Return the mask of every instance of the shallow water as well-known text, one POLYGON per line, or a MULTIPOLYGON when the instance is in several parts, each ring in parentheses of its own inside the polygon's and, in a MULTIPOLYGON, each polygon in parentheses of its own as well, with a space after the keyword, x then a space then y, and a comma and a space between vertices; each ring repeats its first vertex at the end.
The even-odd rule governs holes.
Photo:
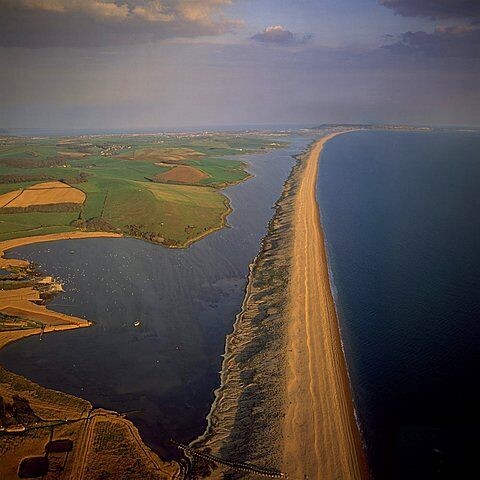
POLYGON ((361 422, 371 464, 377 479, 476 478, 472 474, 480 448, 480 411, 478 407, 480 344, 480 135, 468 133, 427 133, 357 132, 340 136, 327 143, 320 166, 318 194, 342 332, 359 418, 361 422))
POLYGON ((94 327, 44 336, 41 342, 35 336, 10 345, 0 351, 0 362, 10 369, 46 386, 77 395, 90 400, 94 405, 129 413, 146 441, 156 449, 171 456, 177 453, 165 442, 172 438, 181 442, 187 442, 203 432, 215 388, 219 382, 219 374, 226 335, 231 332, 235 317, 241 306, 249 264, 258 252, 276 201, 294 162, 292 155, 301 152, 312 139, 305 137, 292 137, 288 148, 263 154, 243 157, 255 177, 241 184, 226 189, 234 210, 227 220, 232 227, 215 233, 184 250, 171 250, 135 239, 93 239, 64 241, 26 246, 9 253, 12 257, 29 259, 39 264, 41 270, 62 279, 66 291, 51 302, 50 308, 87 318, 97 323, 94 327))

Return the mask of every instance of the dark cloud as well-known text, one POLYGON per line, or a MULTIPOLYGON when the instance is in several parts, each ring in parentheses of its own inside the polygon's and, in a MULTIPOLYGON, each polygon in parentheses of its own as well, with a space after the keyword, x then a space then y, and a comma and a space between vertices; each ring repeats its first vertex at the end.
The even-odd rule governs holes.
POLYGON ((250 38, 258 42, 270 44, 285 45, 295 45, 304 44, 308 42, 313 36, 309 34, 301 36, 295 34, 284 27, 280 25, 268 27, 263 31, 256 34, 250 38))
POLYGON ((459 19, 457 18, 480 20, 480 0, 379 0, 380 4, 390 8, 399 14, 408 17, 422 17, 434 19, 459 19))
POLYGON ((395 53, 410 54, 415 53, 435 57, 451 57, 480 58, 480 28, 469 26, 457 26, 440 28, 431 33, 421 31, 404 33, 397 42, 384 46, 384 48, 395 53))
POLYGON ((225 18, 222 14, 223 7, 231 3, 232 0, 49 0, 0 0, 0 46, 9 47, 89 47, 124 44, 141 43, 175 37, 196 37, 206 35, 216 35, 231 31, 240 25, 240 22, 225 18))
MULTIPOLYGON (((403 33, 397 40, 382 47, 391 52, 405 54, 419 54, 434 57, 449 57, 480 58, 480 7, 480 0, 378 0, 381 4, 392 9, 397 13, 406 17, 422 17, 437 20, 450 21, 456 25, 436 28, 433 32, 420 31, 403 33)), ((385 38, 386 41, 392 41, 392 38, 385 38)))

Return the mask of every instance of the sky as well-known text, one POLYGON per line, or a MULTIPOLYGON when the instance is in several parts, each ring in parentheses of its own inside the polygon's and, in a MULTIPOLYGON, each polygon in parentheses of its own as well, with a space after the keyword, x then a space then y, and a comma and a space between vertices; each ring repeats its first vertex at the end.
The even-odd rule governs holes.
POLYGON ((141 130, 210 126, 266 125, 317 125, 323 123, 403 123, 420 125, 480 125, 480 0, 0 0, 0 129, 36 129, 45 131, 90 130, 141 130))

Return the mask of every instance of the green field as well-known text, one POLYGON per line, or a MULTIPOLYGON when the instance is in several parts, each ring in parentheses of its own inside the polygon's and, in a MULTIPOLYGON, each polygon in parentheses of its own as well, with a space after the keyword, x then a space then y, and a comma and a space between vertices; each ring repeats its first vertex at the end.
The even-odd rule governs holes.
POLYGON ((84 136, 53 138, 0 137, 0 195, 51 180, 60 180, 81 190, 86 194, 86 199, 79 211, 62 211, 61 205, 50 205, 47 213, 38 206, 25 213, 6 208, 0 208, 0 241, 20 237, 78 230, 97 230, 118 232, 175 247, 182 247, 225 225, 225 219, 230 210, 228 199, 220 192, 224 187, 246 180, 249 176, 244 162, 225 158, 283 146, 273 136, 256 134, 217 134, 84 136), (161 174, 168 173, 165 180, 161 174))

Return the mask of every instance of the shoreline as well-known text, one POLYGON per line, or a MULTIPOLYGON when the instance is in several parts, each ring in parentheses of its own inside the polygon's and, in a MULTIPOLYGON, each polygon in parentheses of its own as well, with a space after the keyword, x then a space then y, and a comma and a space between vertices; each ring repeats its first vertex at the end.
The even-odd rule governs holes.
POLYGON ((287 402, 283 424, 283 464, 286 472, 290 477, 327 478, 339 478, 360 479, 369 477, 363 445, 356 419, 347 365, 345 360, 338 319, 331 289, 325 242, 316 193, 319 164, 324 145, 331 139, 344 132, 335 132, 322 138, 313 145, 306 157, 304 174, 295 200, 293 257, 288 306, 289 323, 287 337, 287 377, 285 397, 287 402))
MULTIPOLYGON (((221 224, 206 231, 199 234, 198 236, 194 237, 180 245, 166 245, 162 243, 152 242, 154 243, 170 249, 186 249, 190 247, 195 243, 212 234, 216 232, 230 227, 227 220, 229 216, 233 211, 230 199, 226 194, 222 193, 222 195, 225 199, 224 203, 226 208, 226 210, 222 213, 221 218, 221 224)), ((141 237, 130 237, 133 238, 137 238, 141 240, 149 241, 141 237)), ((242 183, 242 181, 236 183, 242 183)))
POLYGON ((94 238, 119 238, 125 236, 119 233, 96 231, 97 232, 83 231, 76 231, 74 230, 70 232, 57 233, 42 235, 22 237, 0 241, 0 268, 8 269, 10 267, 29 267, 29 262, 25 260, 13 259, 8 259, 4 257, 5 252, 8 250, 31 244, 49 242, 54 241, 75 239, 94 238))
MULTIPOLYGON (((51 325, 42 321, 36 323, 42 324, 42 328, 32 327, 14 330, 0 331, 0 349, 13 342, 30 336, 91 326, 94 322, 84 319, 75 317, 50 310, 44 305, 39 305, 31 302, 36 301, 41 302, 40 292, 31 286, 28 293, 30 298, 20 298, 24 304, 22 309, 18 308, 16 313, 20 316, 34 315, 41 308, 43 314, 48 314, 55 322, 60 320, 64 323, 56 325, 51 325)), ((148 239, 113 232, 101 231, 92 232, 88 231, 73 230, 73 231, 16 238, 0 241, 0 268, 16 271, 26 271, 32 265, 29 261, 22 259, 13 259, 5 258, 5 253, 9 250, 31 244, 73 239, 100 238, 113 238, 128 237, 148 241, 148 239)), ((187 248, 203 238, 217 231, 229 227, 227 218, 233 211, 230 198, 227 193, 220 191, 228 187, 232 187, 256 176, 252 173, 247 171, 247 177, 222 187, 218 193, 224 197, 225 210, 221 214, 221 224, 206 231, 180 245, 170 245, 159 242, 152 242, 167 248, 187 248)), ((173 462, 167 462, 160 459, 152 450, 152 456, 157 457, 157 463, 163 463, 169 465, 169 469, 176 470, 175 477, 180 476, 183 466, 173 462)), ((8 299, 2 299, 0 290, 0 313, 6 313, 11 307, 11 298, 16 296, 10 294, 8 299)), ((21 378, 26 381, 31 382, 26 378, 11 372, 5 371, 0 364, 0 371, 12 378, 21 378)), ((67 394, 39 386, 37 387, 64 397, 71 397, 67 394)), ((137 432, 137 443, 142 443, 144 450, 151 450, 142 440, 138 442, 139 436, 137 432)), ((0 374, 0 395, 6 383, 2 384, 2 379, 0 374)), ((131 429, 137 431, 135 425, 125 418, 125 422, 131 424, 131 429)), ((120 417, 117 412, 109 412, 115 417, 120 417)), ((52 409, 56 409, 59 405, 53 404, 52 409)), ((244 162, 244 167, 248 166, 248 162, 244 162)), ((78 400, 85 401, 79 397, 78 400)))
MULTIPOLYGON (((207 416, 207 428, 203 434, 190 443, 190 447, 204 450, 219 458, 239 462, 247 461, 258 466, 274 470, 280 459, 277 439, 281 433, 275 425, 275 417, 278 409, 264 408, 253 415, 252 411, 256 406, 265 405, 272 392, 276 392, 275 399, 280 398, 280 385, 278 381, 277 366, 284 361, 282 343, 284 298, 282 294, 287 289, 287 276, 272 275, 271 269, 282 268, 286 271, 289 267, 288 251, 291 240, 288 224, 292 210, 292 201, 301 165, 300 155, 295 155, 296 160, 284 184, 279 198, 273 206, 275 211, 267 226, 267 231, 261 242, 259 252, 250 264, 241 310, 236 316, 232 332, 226 338, 219 385, 214 392, 215 397, 207 416), (263 347, 262 321, 267 319, 274 339, 268 349, 263 347), (257 365, 261 365, 263 371, 270 370, 269 382, 263 382, 263 388, 258 389, 257 378, 258 370, 257 365), (257 425, 269 423, 269 429, 260 429, 257 425), (252 400, 253 394, 257 401, 252 400)), ((194 478, 222 479, 224 474, 234 474, 233 470, 217 469, 213 466, 200 462, 200 470, 192 472, 194 478)), ((248 475, 242 478, 258 478, 248 475)), ((195 459, 197 467, 200 460, 195 459)))
MULTIPOLYGON (((92 325, 91 321, 51 310, 43 303, 39 291, 32 286, 9 290, 0 290, 0 313, 14 316, 35 321, 43 326, 13 330, 0 331, 0 349, 10 343, 35 335, 88 327, 92 325)), ((31 266, 29 261, 20 259, 8 259, 4 257, 5 252, 11 249, 31 244, 72 239, 111 237, 116 238, 122 236, 118 234, 99 232, 72 232, 17 238, 0 242, 0 269, 27 269, 31 266)))
MULTIPOLYGON (((57 331, 63 331, 88 327, 94 324, 89 320, 50 310, 41 296, 42 289, 38 290, 38 279, 29 282, 29 287, 5 291, 0 290, 0 314, 4 315, 6 323, 16 329, 0 331, 0 349, 9 344, 31 336, 40 335, 57 331)), ((103 238, 135 238, 145 241, 150 241, 142 237, 137 237, 116 232, 73 230, 68 232, 63 232, 14 238, 0 241, 0 268, 35 279, 35 275, 31 268, 31 262, 24 259, 5 258, 5 254, 8 250, 32 244, 74 239, 103 238)), ((220 218, 220 224, 213 227, 188 240, 180 245, 171 245, 158 242, 151 242, 168 249, 188 248, 194 243, 215 232, 229 227, 228 222, 228 217, 233 211, 230 198, 226 193, 219 191, 219 195, 223 197, 224 209, 220 218)), ((6 384, 6 378, 29 380, 12 372, 6 371, 0 364, 0 401, 6 384)), ((157 457, 157 463, 162 463, 169 466, 167 470, 175 470, 174 477, 178 478, 184 467, 176 462, 161 459, 151 450, 151 455, 157 457)), ((222 188, 234 186, 254 177, 254 173, 248 172, 248 176, 222 188)), ((54 393, 63 398, 69 398, 68 394, 38 386, 43 390, 54 393)), ((129 420, 125 419, 125 423, 131 424, 130 431, 137 431, 134 424, 129 420)), ((150 451, 150 447, 142 440, 143 450, 150 451)), ((54 280, 48 277, 53 286, 57 286, 60 292, 61 286, 55 284, 54 280)), ((58 404, 53 404, 52 409, 60 408, 58 404)), ((113 416, 118 417, 117 412, 111 412, 113 416)), ((79 401, 85 401, 78 396, 79 401)), ((245 168, 247 163, 243 161, 245 168)), ((137 444, 139 436, 137 432, 137 444)))
MULTIPOLYGON (((221 216, 221 224, 206 231, 180 245, 165 245, 161 243, 159 244, 167 248, 178 249, 185 249, 190 247, 195 243, 212 234, 226 228, 231 228, 228 222, 228 218, 232 212, 233 213, 234 209, 231 203, 231 200, 227 193, 224 192, 225 189, 230 188, 245 182, 255 177, 256 175, 246 170, 250 163, 243 161, 244 169, 247 174, 245 178, 238 180, 220 187, 218 191, 225 199, 224 202, 226 209, 221 216)), ((245 154, 248 156, 252 154, 245 154)), ((208 187, 210 186, 206 185, 204 186, 208 187)))
MULTIPOLYGON (((295 228, 298 221, 297 206, 299 193, 304 187, 306 179, 314 180, 310 186, 314 201, 309 201, 309 206, 317 220, 317 233, 322 231, 316 196, 317 169, 309 176, 308 166, 316 163, 321 152, 318 148, 319 142, 323 145, 334 136, 352 131, 352 129, 336 131, 330 129, 317 141, 313 142, 305 152, 297 156, 297 161, 285 183, 259 252, 250 266, 242 309, 237 315, 233 331, 227 338, 220 379, 220 385, 215 391, 215 398, 207 418, 207 427, 205 433, 190 444, 194 448, 204 449, 221 458, 252 463, 258 466, 276 469, 294 478, 303 478, 309 468, 300 464, 300 475, 292 469, 285 451, 295 452, 300 445, 292 444, 289 431, 283 418, 287 413, 290 399, 286 393, 287 383, 287 365, 292 362, 289 354, 292 331, 291 312, 294 296, 292 290, 294 265, 299 260, 293 256, 295 245, 299 243, 295 228)), ((340 394, 348 408, 337 408, 348 421, 343 423, 352 435, 346 436, 355 440, 342 450, 357 461, 349 462, 358 465, 339 478, 368 478, 368 470, 356 418, 337 317, 335 309, 334 321, 329 332, 336 341, 334 349, 329 352, 340 361, 338 365, 343 366, 340 394)), ((321 477, 315 472, 309 474, 311 478, 338 478, 338 470, 334 467, 335 472, 327 473, 321 477)), ((331 297, 324 243, 318 243, 324 254, 323 267, 327 273, 328 292, 331 297)), ((226 471, 208 471, 208 478, 222 478, 226 471)), ((205 464, 198 477, 205 478, 205 464)), ((304 411, 310 411, 309 405, 304 405, 304 411)))
MULTIPOLYGON (((19 462, 27 455, 43 454, 36 438, 45 436, 45 444, 53 433, 54 428, 72 438, 76 447, 73 454, 65 459, 63 478, 76 479, 91 475, 97 466, 93 462, 102 463, 107 457, 95 446, 93 441, 106 428, 120 436, 124 440, 116 447, 120 453, 126 444, 136 456, 128 460, 129 464, 135 462, 138 474, 131 478, 166 479, 179 479, 183 477, 183 467, 176 462, 163 460, 145 444, 133 422, 125 418, 123 414, 94 407, 87 400, 59 391, 43 387, 22 376, 6 370, 0 364, 0 402, 7 405, 20 399, 28 405, 37 416, 33 428, 22 420, 11 428, 21 426, 19 433, 0 436, 2 452, 6 456, 0 467, 0 476, 5 475, 10 479, 15 473, 19 462), (29 434, 29 430, 43 432, 42 427, 46 432, 29 434), (38 419, 45 423, 44 427, 38 426, 38 419)), ((43 303, 39 291, 34 286, 10 290, 0 290, 0 313, 35 323, 42 327, 26 327, 15 330, 0 331, 0 349, 11 343, 34 335, 89 327, 94 323, 85 319, 50 310, 43 303)), ((20 238, 0 242, 0 268, 27 269, 30 265, 30 261, 4 258, 4 253, 10 249, 31 244, 62 240, 93 238, 118 238, 124 235, 105 232, 77 232, 53 234, 20 238)), ((122 461, 108 467, 108 473, 119 479, 125 473, 122 461)), ((105 453, 111 456, 111 449, 105 453)), ((16 421, 12 418, 9 422, 16 421)))
MULTIPOLYGON (((303 478, 308 468, 310 478, 334 478, 340 469, 345 478, 367 478, 367 469, 357 424, 335 306, 328 325, 331 342, 328 352, 324 352, 335 365, 333 375, 335 387, 331 392, 335 409, 339 412, 346 442, 339 453, 328 453, 340 462, 333 464, 327 460, 322 462, 327 470, 314 467, 319 455, 306 451, 305 425, 312 424, 311 420, 301 421, 301 435, 298 435, 298 410, 304 410, 304 414, 310 415, 309 403, 303 408, 298 406, 308 397, 295 382, 286 383, 286 370, 278 377, 278 366, 286 367, 300 363, 301 377, 305 376, 304 365, 296 359, 291 359, 291 351, 292 329, 296 329, 304 318, 295 311, 298 305, 299 292, 293 290, 292 285, 302 283, 291 278, 302 278, 299 272, 298 244, 304 247, 310 235, 304 234, 304 240, 299 240, 299 224, 304 215, 298 213, 299 196, 308 201, 308 213, 317 218, 310 223, 316 230, 314 237, 321 242, 312 241, 317 250, 323 250, 322 266, 314 269, 323 275, 326 268, 327 280, 322 278, 323 293, 331 296, 328 267, 316 194, 317 175, 319 159, 324 144, 333 137, 352 130, 344 130, 327 135, 312 144, 307 152, 297 157, 297 161, 285 183, 280 199, 275 203, 275 214, 269 223, 267 233, 263 239, 260 251, 250 265, 241 311, 236 316, 233 332, 227 336, 220 385, 215 391, 215 398, 207 418, 208 426, 204 434, 192 442, 192 446, 208 447, 221 457, 254 463, 274 469, 279 468, 290 476, 303 478), (261 346, 266 348, 266 352, 252 344, 252 337, 266 329, 273 339, 263 339, 261 346), (248 419, 244 415, 248 410, 267 406, 265 413, 257 412, 248 419), (293 413, 287 403, 295 394, 299 401, 292 401, 297 408, 293 413), (296 462, 302 455, 311 460, 309 465, 304 459, 299 467, 296 462), (244 430, 255 423, 260 431, 244 430), (258 395, 259 401, 249 401, 249 395, 258 395), (247 369, 238 360, 240 355, 248 364, 247 369), (313 177, 313 203, 310 196, 313 177), (243 443, 251 436, 250 446, 243 443), (262 381, 270 388, 259 387, 262 381), (247 434, 242 441, 241 429, 247 434), (294 469, 290 457, 295 459, 294 469), (290 270, 290 277, 283 274, 290 270), (280 421, 282 414, 287 419, 280 421)), ((0 268, 11 266, 24 267, 28 265, 27 261, 2 258, 6 250, 28 244, 75 238, 122 237, 123 235, 105 232, 73 232, 15 239, 0 242, 0 268)), ((223 472, 212 471, 208 478, 222 478, 223 472)), ((87 325, 74 325, 63 328, 77 328, 92 324, 84 319, 87 325)), ((313 377, 310 372, 310 389, 313 377)), ((313 445, 320 443, 314 438, 313 445)), ((222 220, 226 220, 230 209, 222 220)))

